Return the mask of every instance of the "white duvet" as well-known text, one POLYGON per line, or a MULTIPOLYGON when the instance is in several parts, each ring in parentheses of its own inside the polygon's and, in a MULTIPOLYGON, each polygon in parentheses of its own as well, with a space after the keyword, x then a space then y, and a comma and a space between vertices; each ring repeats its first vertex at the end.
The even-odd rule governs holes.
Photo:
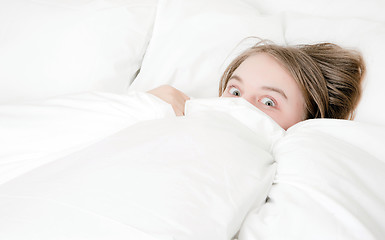
POLYGON ((321 119, 306 121, 301 123, 288 130, 287 134, 274 146, 274 157, 277 164, 277 172, 266 204, 260 209, 253 210, 247 218, 239 236, 239 240, 272 239, 312 239, 364 240, 384 239, 385 233, 385 129, 381 127, 343 120, 321 119))
POLYGON ((122 95, 94 92, 57 97, 31 102, 10 105, 0 105, 0 145, 4 147, 0 148, 0 184, 40 165, 83 148, 139 121, 161 118, 174 115, 172 108, 157 98, 149 94, 137 92, 132 92, 127 95, 122 95))
POLYGON ((174 117, 171 107, 157 98, 145 93, 132 93, 126 96, 100 93, 88 93, 55 98, 33 104, 0 106, 1 136, 0 165, 0 239, 211 239, 230 239, 239 232, 238 239, 381 239, 385 234, 385 192, 383 187, 385 167, 385 128, 342 120, 311 120, 298 124, 285 132, 267 116, 244 100, 226 98, 196 99, 186 102, 186 117, 174 117))

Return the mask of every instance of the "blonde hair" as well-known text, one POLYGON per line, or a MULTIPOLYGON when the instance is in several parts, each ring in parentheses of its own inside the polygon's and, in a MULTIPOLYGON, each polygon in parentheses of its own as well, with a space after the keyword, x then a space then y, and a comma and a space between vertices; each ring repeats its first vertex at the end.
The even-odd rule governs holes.
POLYGON ((280 46, 264 40, 245 51, 232 61, 223 74, 219 86, 219 95, 221 96, 226 87, 227 83, 234 72, 238 68, 242 62, 250 56, 260 53, 266 53, 272 56, 286 68, 300 87, 305 101, 305 119, 318 118, 354 119, 354 111, 357 106, 361 96, 361 87, 366 68, 362 55, 358 51, 345 49, 335 44, 329 43, 324 43, 304 45, 286 46, 280 46))

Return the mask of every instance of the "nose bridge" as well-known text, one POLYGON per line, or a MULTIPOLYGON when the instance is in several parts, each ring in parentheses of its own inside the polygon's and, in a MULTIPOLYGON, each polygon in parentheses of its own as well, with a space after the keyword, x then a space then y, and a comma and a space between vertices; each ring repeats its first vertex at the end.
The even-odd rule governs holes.
POLYGON ((253 94, 244 94, 242 97, 249 102, 254 105, 256 105, 256 96, 253 94))

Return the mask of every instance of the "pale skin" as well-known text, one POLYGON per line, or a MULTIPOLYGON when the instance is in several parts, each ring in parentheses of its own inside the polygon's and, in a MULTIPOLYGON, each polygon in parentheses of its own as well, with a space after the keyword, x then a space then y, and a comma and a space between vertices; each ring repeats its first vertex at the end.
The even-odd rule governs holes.
MULTIPOLYGON (((269 116, 285 130, 297 123, 305 119, 305 102, 301 90, 289 72, 273 57, 266 53, 258 53, 249 57, 236 69, 226 85, 226 88, 221 97, 242 97, 269 116)), ((189 98, 186 94, 168 85, 164 85, 148 92, 171 104, 177 116, 184 115, 184 107, 185 103, 189 98)))

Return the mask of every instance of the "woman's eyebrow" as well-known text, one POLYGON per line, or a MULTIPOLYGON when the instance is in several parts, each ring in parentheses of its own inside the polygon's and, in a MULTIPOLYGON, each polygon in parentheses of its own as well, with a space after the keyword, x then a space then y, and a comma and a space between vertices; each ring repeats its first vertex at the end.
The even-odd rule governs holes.
MULTIPOLYGON (((269 86, 263 86, 262 89, 265 90, 272 91, 276 92, 281 95, 287 100, 288 98, 284 91, 278 88, 273 87, 269 86)), ((240 77, 236 75, 232 75, 229 80, 234 79, 240 82, 243 82, 241 78, 240 77)))
POLYGON ((282 90, 278 88, 267 86, 263 86, 262 89, 276 92, 283 96, 286 100, 288 99, 286 95, 283 90, 282 90))
POLYGON ((235 75, 232 75, 229 79, 229 80, 234 79, 238 81, 242 82, 242 80, 239 76, 235 75))

